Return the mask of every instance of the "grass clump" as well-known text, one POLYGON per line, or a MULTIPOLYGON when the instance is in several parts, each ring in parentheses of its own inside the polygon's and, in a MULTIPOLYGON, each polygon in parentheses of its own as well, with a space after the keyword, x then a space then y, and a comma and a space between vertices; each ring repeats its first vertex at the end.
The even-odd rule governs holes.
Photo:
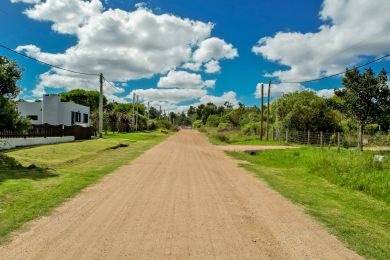
POLYGON ((238 159, 250 162, 250 164, 242 164, 243 167, 251 171, 264 180, 272 187, 290 200, 303 206, 305 211, 317 219, 350 248, 366 258, 373 259, 387 259, 390 254, 390 189, 387 188, 387 184, 390 180, 390 153, 381 153, 386 159, 381 163, 377 162, 373 156, 379 153, 366 151, 362 153, 356 150, 333 150, 306 147, 297 149, 263 151, 253 156, 247 154, 233 152, 228 154, 238 159))

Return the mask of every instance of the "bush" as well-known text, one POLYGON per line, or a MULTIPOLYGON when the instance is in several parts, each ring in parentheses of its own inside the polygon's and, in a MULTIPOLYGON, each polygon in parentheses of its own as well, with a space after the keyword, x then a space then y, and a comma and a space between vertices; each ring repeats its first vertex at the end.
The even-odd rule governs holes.
POLYGON ((216 115, 210 115, 207 120, 206 125, 209 127, 218 127, 219 124, 221 120, 221 118, 216 115))
POLYGON ((258 122, 254 122, 256 123, 249 123, 243 126, 241 130, 244 135, 256 135, 258 132, 260 128, 260 123, 258 122))
POLYGON ((158 128, 164 129, 168 129, 167 130, 171 128, 172 126, 171 122, 169 120, 163 119, 162 120, 158 120, 157 123, 158 128))
POLYGON ((176 125, 172 125, 170 129, 171 131, 175 131, 176 132, 180 131, 180 128, 176 125))
POLYGON ((156 130, 158 127, 157 122, 154 120, 149 120, 148 123, 148 130, 156 130))
POLYGON ((232 124, 223 122, 222 122, 220 123, 219 123, 218 127, 218 131, 229 131, 233 129, 234 128, 232 124))
POLYGON ((203 124, 202 120, 197 120, 193 122, 192 127, 193 128, 195 129, 200 128, 204 125, 203 124))
POLYGON ((216 134, 215 137, 218 140, 222 142, 229 143, 230 140, 229 136, 224 133, 220 133, 220 132, 216 134))

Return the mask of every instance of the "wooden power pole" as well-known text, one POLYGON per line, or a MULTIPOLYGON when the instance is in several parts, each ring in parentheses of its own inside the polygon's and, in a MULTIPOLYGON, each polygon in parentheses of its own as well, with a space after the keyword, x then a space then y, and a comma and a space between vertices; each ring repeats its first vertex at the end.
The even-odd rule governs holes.
POLYGON ((263 109, 264 105, 264 84, 261 84, 261 111, 260 128, 260 140, 263 140, 263 119, 264 113, 263 109))
POLYGON ((150 102, 148 102, 148 116, 147 121, 148 119, 147 124, 147 130, 149 130, 149 126, 150 116, 150 102))
POLYGON ((133 100, 132 107, 133 105, 132 118, 132 128, 134 131, 135 121, 135 97, 136 95, 134 91, 133 94, 133 100))
POLYGON ((102 137, 103 129, 103 75, 104 74, 100 73, 100 87, 99 104, 99 116, 98 129, 100 139, 102 137))
POLYGON ((271 81, 270 79, 268 87, 267 100, 267 113, 266 130, 266 139, 268 142, 269 138, 269 125, 270 109, 270 93, 271 85, 271 81))
POLYGON ((136 131, 138 131, 138 126, 139 112, 138 114, 139 110, 138 107, 139 97, 140 96, 136 95, 136 131))

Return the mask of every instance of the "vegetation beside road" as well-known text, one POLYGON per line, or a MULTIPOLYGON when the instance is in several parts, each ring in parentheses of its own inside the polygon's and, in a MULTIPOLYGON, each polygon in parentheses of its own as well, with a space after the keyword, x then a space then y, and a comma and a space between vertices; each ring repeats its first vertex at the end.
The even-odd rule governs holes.
POLYGON ((217 128, 211 127, 203 127, 198 130, 204 133, 208 136, 209 140, 212 144, 221 145, 227 144, 246 145, 285 145, 284 141, 276 141, 270 140, 268 141, 259 139, 259 136, 249 133, 249 134, 244 132, 239 129, 234 129, 221 131, 217 128))
POLYGON ((313 216, 323 224, 334 234, 351 248, 363 256, 370 259, 386 259, 390 254, 390 189, 388 185, 390 181, 390 153, 367 152, 362 153, 356 150, 343 150, 339 153, 335 150, 315 148, 302 148, 290 150, 276 150, 262 151, 254 156, 243 153, 231 152, 228 153, 237 159, 251 162, 240 166, 254 173, 277 191, 294 202, 303 206, 306 212, 313 216), (384 162, 378 162, 373 159, 376 154, 381 154, 385 156, 384 162))
POLYGON ((4 242, 8 234, 28 221, 45 214, 65 200, 74 196, 81 190, 122 165, 134 159, 150 148, 163 140, 169 135, 155 131, 150 133, 133 133, 109 135, 111 139, 101 139, 25 148, 8 151, 0 153, 0 242, 4 242))

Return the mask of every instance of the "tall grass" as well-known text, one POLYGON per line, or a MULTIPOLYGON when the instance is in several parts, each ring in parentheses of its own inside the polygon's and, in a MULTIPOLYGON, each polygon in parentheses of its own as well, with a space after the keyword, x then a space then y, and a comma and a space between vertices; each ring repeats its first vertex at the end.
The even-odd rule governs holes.
POLYGON ((342 149, 339 153, 336 149, 319 148, 307 148, 294 149, 279 151, 262 151, 257 159, 261 164, 274 167, 298 167, 307 172, 313 174, 320 176, 337 185, 360 191, 366 194, 384 201, 390 204, 390 152, 377 152, 367 151, 361 152, 357 150, 342 149), (383 155, 384 159, 381 163, 374 159, 375 155, 383 155))

